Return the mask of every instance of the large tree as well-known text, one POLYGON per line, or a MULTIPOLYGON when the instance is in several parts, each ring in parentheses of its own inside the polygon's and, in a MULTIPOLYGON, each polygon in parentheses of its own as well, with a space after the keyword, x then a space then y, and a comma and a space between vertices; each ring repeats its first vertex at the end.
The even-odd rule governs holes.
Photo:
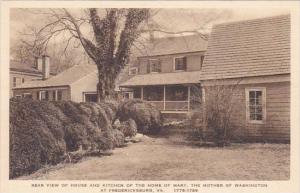
POLYGON ((96 8, 92 8, 88 10, 89 12, 89 22, 92 27, 95 42, 93 42, 85 37, 81 32, 78 22, 66 9, 64 9, 66 18, 59 18, 65 26, 73 35, 75 37, 79 39, 85 51, 98 67, 98 83, 97 87, 98 97, 98 101, 110 97, 114 88, 114 82, 119 73, 128 61, 130 53, 130 49, 134 41, 139 36, 139 31, 138 29, 141 23, 149 17, 149 9, 107 9, 104 17, 101 19, 96 8), (124 24, 120 28, 122 16, 125 16, 124 24), (72 27, 66 23, 68 22, 72 23, 72 27))
POLYGON ((149 19, 150 9, 137 9, 133 8, 127 9, 101 9, 101 11, 95 8, 91 8, 84 10, 84 17, 81 13, 80 16, 76 15, 76 10, 58 9, 50 9, 46 11, 44 10, 38 13, 45 15, 50 18, 45 24, 40 26, 35 35, 38 39, 38 41, 35 40, 33 45, 38 48, 41 46, 46 48, 50 40, 60 34, 66 43, 66 49, 71 43, 78 42, 83 48, 85 52, 93 62, 97 65, 98 73, 98 83, 97 85, 98 101, 111 97, 115 86, 115 81, 119 73, 128 62, 130 54, 130 50, 134 42, 139 36, 142 31, 140 25, 149 19), (91 29, 91 33, 86 33, 86 28, 91 29))

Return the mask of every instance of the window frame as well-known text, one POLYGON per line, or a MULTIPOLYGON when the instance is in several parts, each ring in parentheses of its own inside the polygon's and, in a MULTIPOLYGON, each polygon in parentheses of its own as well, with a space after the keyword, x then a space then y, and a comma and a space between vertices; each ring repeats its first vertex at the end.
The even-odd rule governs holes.
POLYGON ((16 87, 17 85, 17 77, 13 77, 13 87, 16 87))
MULTIPOLYGON (((87 92, 82 92, 83 96, 83 102, 87 102, 86 99, 86 95, 93 95, 93 94, 97 95, 97 91, 89 91, 87 92)), ((90 100, 89 102, 91 102, 90 100)))
POLYGON ((45 93, 45 101, 48 101, 49 100, 49 91, 48 90, 41 90, 39 91, 39 99, 40 101, 44 101, 42 100, 42 97, 41 98, 43 92, 45 93), (48 93, 48 94, 47 94, 48 93), (47 95, 48 95, 48 96, 47 95))
POLYGON ((173 71, 176 72, 183 72, 187 71, 187 60, 187 56, 176 56, 178 57, 174 57, 173 64, 173 71), (176 59, 184 59, 182 58, 186 58, 186 62, 185 67, 186 69, 184 70, 176 70, 176 59))
POLYGON ((261 124, 265 123, 267 114, 266 113, 266 88, 264 87, 252 87, 250 88, 245 88, 246 102, 246 119, 247 123, 261 124), (251 120, 250 117, 250 99, 249 95, 251 91, 261 91, 262 93, 262 120, 251 120))
POLYGON ((32 93, 23 93, 23 96, 21 97, 26 98, 26 96, 32 96, 29 98, 33 98, 33 97, 32 93))
POLYGON ((149 71, 149 73, 160 73, 161 71, 161 60, 159 59, 151 58, 153 59, 148 59, 149 71), (151 61, 157 61, 158 62, 160 69, 159 67, 159 71, 153 71, 153 68, 150 62, 151 61))
POLYGON ((21 100, 22 96, 23 95, 17 95, 13 96, 16 98, 20 98, 21 100))

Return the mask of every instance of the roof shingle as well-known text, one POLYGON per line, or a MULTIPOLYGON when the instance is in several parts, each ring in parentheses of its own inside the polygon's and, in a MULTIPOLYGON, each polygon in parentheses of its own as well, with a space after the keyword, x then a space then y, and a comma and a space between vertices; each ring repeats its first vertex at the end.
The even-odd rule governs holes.
POLYGON ((137 75, 133 77, 124 83, 120 84, 121 87, 141 86, 152 85, 169 85, 180 84, 199 83, 200 71, 192 71, 190 72, 184 72, 164 73, 156 73, 140 75, 137 75))
POLYGON ((39 88, 44 87, 63 86, 70 85, 80 79, 91 73, 97 73, 97 66, 95 65, 76 65, 72 67, 55 76, 48 78, 50 79, 42 80, 36 80, 25 82, 19 86, 14 88, 14 89, 27 88, 39 88))
POLYGON ((202 80, 211 79, 218 79, 244 77, 280 74, 290 73, 290 15, 284 15, 280 16, 259 19, 236 22, 221 24, 214 26, 211 33, 205 58, 200 79, 202 80))
POLYGON ((144 49, 143 54, 140 54, 140 56, 148 56, 165 55, 181 53, 196 52, 201 51, 205 51, 207 47, 207 40, 205 39, 201 36, 197 34, 197 35, 180 36, 174 37, 167 37, 155 39, 153 43, 149 44, 142 48, 144 49))

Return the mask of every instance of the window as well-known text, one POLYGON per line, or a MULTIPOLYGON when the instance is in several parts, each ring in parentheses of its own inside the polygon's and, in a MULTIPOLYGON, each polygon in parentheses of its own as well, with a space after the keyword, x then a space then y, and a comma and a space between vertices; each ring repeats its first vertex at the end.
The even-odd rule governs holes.
POLYGON ((147 71, 149 73, 156 73, 161 72, 161 65, 160 60, 156 59, 150 59, 148 60, 147 71))
POLYGON ((22 83, 26 82, 25 81, 24 77, 23 79, 22 77, 22 83))
POLYGON ((30 93, 24 93, 23 96, 23 98, 28 98, 32 99, 32 94, 30 93))
POLYGON ((21 81, 23 80, 19 77, 13 77, 13 87, 15 87, 21 84, 22 82, 21 81))
POLYGON ((123 99, 132 99, 133 97, 133 93, 131 92, 124 92, 123 95, 123 99))
POLYGON ((48 100, 49 96, 48 95, 48 91, 39 91, 39 100, 43 101, 44 100, 48 100))
POLYGON ((52 99, 53 101, 57 101, 57 90, 54 90, 52 93, 52 99))
POLYGON ((15 77, 13 77, 13 87, 16 87, 17 82, 16 84, 17 81, 17 78, 15 77))
POLYGON ((57 101, 63 100, 62 99, 62 90, 54 90, 52 93, 52 100, 57 101))
POLYGON ((187 67, 187 58, 185 57, 179 57, 181 58, 177 57, 179 58, 175 58, 175 62, 174 66, 175 65, 174 67, 175 71, 186 71, 187 67))
POLYGON ((136 98, 141 99, 141 88, 134 88, 133 91, 133 98, 136 98))
POLYGON ((97 102, 97 93, 95 92, 96 93, 92 92, 90 93, 84 93, 84 102, 97 102))
POLYGON ((57 90, 57 99, 58 101, 62 100, 62 95, 63 93, 62 92, 64 91, 60 90, 57 90))
POLYGON ((15 95, 15 98, 20 99, 22 98, 22 95, 15 95))
POLYGON ((247 119, 249 122, 258 123, 262 123, 264 119, 265 121, 266 116, 266 112, 265 97, 266 89, 264 88, 259 88, 255 89, 246 89, 246 102, 247 108, 246 106, 247 111, 246 112, 247 119))
POLYGON ((136 75, 138 72, 138 68, 136 67, 132 67, 134 68, 130 68, 129 71, 129 75, 136 75))

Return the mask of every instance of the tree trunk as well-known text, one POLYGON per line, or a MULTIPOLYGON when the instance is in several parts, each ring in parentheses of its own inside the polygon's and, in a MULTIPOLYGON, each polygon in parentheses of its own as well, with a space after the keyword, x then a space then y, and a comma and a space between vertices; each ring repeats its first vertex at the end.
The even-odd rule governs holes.
POLYGON ((97 94, 97 102, 104 101, 107 99, 111 99, 114 92, 115 84, 114 85, 117 74, 111 66, 111 62, 110 60, 106 62, 97 63, 98 71, 98 75, 97 94))

